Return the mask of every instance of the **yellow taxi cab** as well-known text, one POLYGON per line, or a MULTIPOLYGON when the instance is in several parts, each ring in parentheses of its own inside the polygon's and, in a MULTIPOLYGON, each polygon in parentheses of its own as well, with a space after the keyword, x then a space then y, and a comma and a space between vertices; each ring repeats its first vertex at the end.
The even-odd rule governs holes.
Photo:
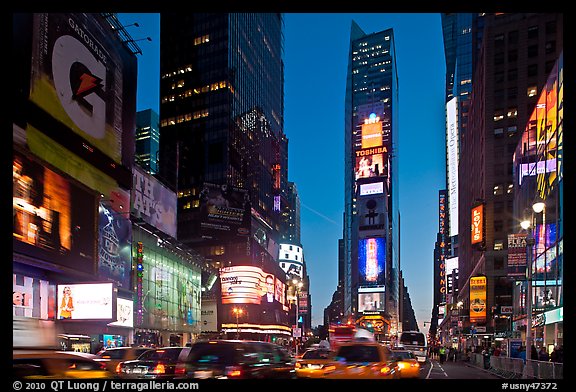
POLYGON ((295 368, 296 378, 322 378, 326 370, 329 371, 334 368, 333 362, 334 352, 328 349, 320 348, 312 348, 306 350, 302 355, 296 358, 295 368))
POLYGON ((341 343, 336 350, 334 360, 331 366, 324 369, 324 378, 329 379, 397 379, 401 377, 397 363, 393 358, 391 350, 387 347, 379 342, 367 340, 358 340, 354 341, 341 343))
POLYGON ((37 350, 13 350, 13 373, 15 377, 29 379, 82 379, 87 378, 91 379, 108 378, 113 377, 113 373, 109 372, 106 368, 105 363, 96 355, 85 353, 69 351, 37 350))
POLYGON ((400 378, 420 378, 420 364, 417 358, 411 351, 407 350, 403 350, 393 349, 392 352, 393 359, 397 360, 398 367, 400 370, 400 378))

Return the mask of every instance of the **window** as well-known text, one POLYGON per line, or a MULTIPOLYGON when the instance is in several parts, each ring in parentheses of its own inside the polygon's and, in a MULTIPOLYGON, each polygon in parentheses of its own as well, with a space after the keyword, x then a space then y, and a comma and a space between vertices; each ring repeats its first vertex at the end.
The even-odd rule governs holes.
POLYGON ((510 31, 508 34, 508 43, 510 44, 514 44, 518 42, 518 40, 519 34, 517 30, 513 31, 510 31))
POLYGON ((539 37, 538 36, 538 26, 536 25, 534 26, 530 26, 528 29, 528 38, 530 39, 539 37))
POLYGON ((518 57, 518 51, 515 49, 513 49, 508 51, 508 62, 513 62, 517 61, 518 57))
POLYGON ((556 21, 550 21, 546 23, 545 28, 546 34, 552 34, 556 33, 556 21))
POLYGON ((556 49, 556 41, 547 41, 545 45, 545 53, 547 54, 554 53, 556 49))
POLYGON ((501 127, 497 128, 494 129, 494 134, 495 136, 499 136, 503 135, 503 128, 501 127))
POLYGON ((538 57, 538 45, 530 45, 528 48, 528 58, 538 57))
POLYGON ((551 72, 555 64, 555 61, 553 60, 549 61, 548 60, 545 64, 545 73, 548 74, 551 72))
POLYGON ((494 243, 494 251, 496 251, 503 250, 504 248, 503 240, 495 240, 494 243))
POLYGON ((527 95, 528 97, 532 97, 537 95, 537 87, 535 86, 529 86, 527 90, 527 95))
POLYGON ((512 125, 512 126, 507 127, 507 134, 510 138, 511 137, 515 135, 517 131, 517 127, 516 125, 512 125))
POLYGON ((515 68, 513 69, 509 69, 508 72, 508 81, 513 81, 517 80, 517 69, 515 68))
MULTIPOLYGON (((494 223, 494 231, 497 232, 501 232, 503 228, 503 221, 501 220, 495 220, 494 223)), ((493 249, 496 250, 500 250, 498 249, 493 249)), ((496 241, 495 242, 496 244, 496 241)))
POLYGON ((504 45, 504 34, 499 34, 494 37, 494 41, 495 45, 499 46, 504 45))
POLYGON ((494 63, 495 65, 499 65, 504 63, 504 53, 502 52, 498 53, 496 53, 494 57, 494 63))
POLYGON ((515 100, 517 97, 517 87, 512 87, 508 89, 508 99, 511 100, 515 100))
POLYGON ((507 117, 509 118, 513 118, 517 117, 517 108, 510 108, 509 110, 508 108, 507 117))
POLYGON ((504 82, 504 72, 500 71, 494 73, 494 82, 496 83, 500 83, 504 82))
POLYGON ((536 76, 538 72, 538 68, 537 64, 532 64, 528 66, 527 71, 527 75, 530 76, 536 76))
POLYGON ((494 115, 493 120, 495 121, 499 121, 504 119, 504 114, 502 110, 497 110, 494 115))
POLYGON ((493 189, 493 194, 496 195, 502 195, 503 193, 503 185, 495 185, 493 189))
POLYGON ((508 184, 507 189, 507 194, 512 194, 513 192, 513 184, 509 183, 511 184, 508 184))

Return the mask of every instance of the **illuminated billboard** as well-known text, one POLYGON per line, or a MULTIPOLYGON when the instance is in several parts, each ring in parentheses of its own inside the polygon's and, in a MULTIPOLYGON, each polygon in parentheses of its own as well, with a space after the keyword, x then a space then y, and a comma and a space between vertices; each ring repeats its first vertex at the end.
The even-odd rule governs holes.
MULTIPOLYGON (((385 291, 371 292, 360 292, 359 288, 358 299, 358 312, 381 311, 385 311, 385 291)), ((382 288, 379 289, 382 290, 382 288)))
POLYGON ((358 218, 359 230, 375 230, 384 229, 387 221, 387 206, 386 204, 387 200, 386 196, 374 197, 376 196, 371 196, 367 197, 360 197, 358 200, 358 218))
POLYGON ((36 13, 33 20, 32 69, 30 88, 30 100, 57 120, 89 143, 88 149, 94 147, 114 161, 131 169, 135 147, 133 141, 135 125, 137 61, 136 56, 128 51, 113 32, 109 24, 97 14, 69 13, 36 13))
POLYGON ((386 247, 385 238, 380 237, 376 238, 367 238, 359 240, 358 251, 358 259, 359 281, 359 285, 381 285, 385 284, 385 275, 386 247))
POLYGON ((55 285, 51 284, 45 280, 30 277, 19 274, 13 274, 13 316, 18 317, 28 317, 40 319, 54 319, 56 306, 55 303, 56 298, 55 285))
POLYGON ((367 122, 361 125, 361 130, 362 140, 361 145, 362 149, 382 146, 382 123, 380 120, 375 122, 367 122))
POLYGON ((82 187, 73 180, 64 177, 28 156, 13 150, 13 235, 14 251, 42 259, 50 262, 93 274, 95 270, 96 243, 95 238, 96 216, 96 195, 82 187))
POLYGON ((106 202, 99 202, 99 209, 98 232, 98 273, 100 278, 104 280, 112 280, 117 283, 117 287, 131 290, 132 260, 132 223, 126 213, 122 214, 118 213, 106 202))
POLYGON ((293 275, 297 276, 302 279, 303 277, 303 263, 304 261, 302 248, 298 246, 290 244, 280 244, 279 248, 278 257, 278 262, 280 266, 284 271, 288 275, 293 275))
POLYGON ((61 284, 57 285, 57 303, 58 307, 57 316, 58 320, 116 320, 116 300, 115 289, 112 283, 87 283, 85 284, 61 284))
POLYGON ((480 204, 472 209, 471 216, 471 245, 478 244, 483 244, 484 238, 484 205, 480 204))
POLYGON ((205 183, 200 194, 200 224, 202 235, 208 239, 230 239, 239 236, 248 236, 251 228, 251 212, 250 197, 248 191, 245 189, 229 186, 225 184, 219 185, 209 183, 205 183))
POLYGON ((360 184, 360 190, 359 195, 362 196, 375 195, 384 193, 384 183, 382 182, 374 182, 376 183, 372 183, 360 184))
POLYGON ((253 266, 233 266, 220 268, 220 277, 222 297, 222 304, 258 304, 278 302, 285 304, 281 300, 286 298, 280 292, 285 290, 284 284, 280 287, 276 288, 276 283, 283 283, 272 274, 264 272, 261 268, 253 266))
POLYGON ((359 150, 355 151, 355 179, 383 176, 387 175, 387 168, 384 163, 387 162, 387 148, 382 146, 383 147, 377 147, 359 150))
POLYGON ((177 200, 175 192, 173 192, 154 177, 147 173, 141 168, 133 166, 133 184, 131 192, 131 211, 135 216, 139 217, 154 227, 175 238, 177 233, 177 223, 176 218, 177 204, 177 200))
POLYGON ((523 232, 518 234, 508 234, 507 270, 507 275, 518 279, 522 279, 526 278, 527 256, 526 239, 527 235, 523 232))
POLYGON ((116 326, 127 327, 131 328, 134 326, 133 319, 133 301, 131 300, 121 298, 117 298, 117 313, 116 315, 117 321, 107 324, 111 326, 116 326))
POLYGON ((447 177, 448 187, 449 226, 449 236, 456 236, 458 233, 458 158, 459 154, 458 149, 459 142, 458 141, 458 109, 457 111, 458 100, 456 96, 446 103, 446 137, 448 160, 447 158, 448 179, 447 177))
POLYGON ((483 276, 470 277, 470 322, 474 323, 478 322, 482 323, 486 321, 486 278, 487 277, 483 276))

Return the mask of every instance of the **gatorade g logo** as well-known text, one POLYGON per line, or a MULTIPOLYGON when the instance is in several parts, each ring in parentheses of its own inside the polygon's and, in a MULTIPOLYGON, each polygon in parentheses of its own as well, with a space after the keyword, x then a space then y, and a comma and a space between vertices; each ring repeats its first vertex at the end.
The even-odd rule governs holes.
POLYGON ((106 126, 106 94, 104 90, 106 83, 106 68, 82 42, 71 36, 65 35, 57 39, 54 45, 52 56, 53 79, 57 94, 62 106, 70 118, 82 131, 95 138, 101 139, 105 136, 106 126))

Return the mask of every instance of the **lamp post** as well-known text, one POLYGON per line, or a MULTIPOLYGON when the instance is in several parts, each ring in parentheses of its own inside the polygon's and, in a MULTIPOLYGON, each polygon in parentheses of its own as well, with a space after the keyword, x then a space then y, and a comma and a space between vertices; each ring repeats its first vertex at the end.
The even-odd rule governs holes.
POLYGON ((236 333, 236 339, 239 340, 239 316, 243 313, 243 309, 241 308, 235 308, 237 307, 233 308, 233 312, 236 316, 236 328, 237 326, 236 333))
MULTIPOLYGON (((299 321, 298 323, 299 315, 299 291, 303 285, 303 283, 297 279, 293 279, 292 282, 294 286, 295 294, 295 305, 296 303, 295 311, 296 315, 295 316, 295 324, 297 330, 298 328, 299 321)), ((295 345, 295 354, 297 357, 298 353, 298 344, 296 340, 296 336, 294 337, 295 345)), ((300 333, 300 336, 302 336, 302 333, 300 333)))
MULTIPOLYGON (((533 309, 532 298, 532 274, 533 256, 535 241, 533 232, 534 230, 534 214, 531 212, 529 219, 527 216, 521 223, 521 227, 528 232, 526 240, 527 262, 527 294, 526 341, 526 360, 531 360, 532 348, 532 313, 533 309)), ((532 205, 532 210, 536 213, 542 213, 545 209, 545 204, 543 200, 538 197, 532 205)))
POLYGON ((462 330, 461 325, 461 309, 463 306, 463 301, 458 301, 457 305, 458 311, 458 351, 462 350, 461 349, 461 334, 462 330))

